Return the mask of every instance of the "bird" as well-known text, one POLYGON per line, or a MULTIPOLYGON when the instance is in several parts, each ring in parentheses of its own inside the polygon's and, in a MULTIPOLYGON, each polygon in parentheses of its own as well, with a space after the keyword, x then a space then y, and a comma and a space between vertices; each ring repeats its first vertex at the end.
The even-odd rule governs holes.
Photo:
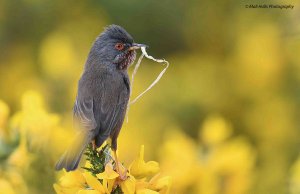
POLYGON ((78 82, 77 94, 73 109, 73 115, 74 125, 79 126, 78 134, 74 135, 75 139, 71 145, 60 158, 56 164, 55 169, 60 170, 64 168, 67 172, 77 169, 82 155, 89 144, 92 144, 94 149, 100 147, 107 139, 111 138, 111 148, 114 154, 116 162, 116 171, 121 175, 118 159, 116 152, 117 148, 117 139, 123 124, 126 111, 130 96, 130 81, 127 70, 129 66, 133 63, 136 57, 136 50, 142 47, 147 47, 147 45, 135 43, 131 35, 122 27, 118 25, 113 24, 106 27, 102 33, 96 38, 88 55, 83 72, 78 82))

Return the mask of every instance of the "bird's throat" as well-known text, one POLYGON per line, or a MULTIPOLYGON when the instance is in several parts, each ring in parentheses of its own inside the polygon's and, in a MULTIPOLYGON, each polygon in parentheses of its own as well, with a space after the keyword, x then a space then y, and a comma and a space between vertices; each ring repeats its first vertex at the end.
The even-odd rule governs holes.
POLYGON ((120 62, 117 64, 119 69, 123 70, 128 68, 134 61, 136 57, 136 52, 134 51, 129 51, 126 53, 122 54, 123 56, 121 58, 120 62))

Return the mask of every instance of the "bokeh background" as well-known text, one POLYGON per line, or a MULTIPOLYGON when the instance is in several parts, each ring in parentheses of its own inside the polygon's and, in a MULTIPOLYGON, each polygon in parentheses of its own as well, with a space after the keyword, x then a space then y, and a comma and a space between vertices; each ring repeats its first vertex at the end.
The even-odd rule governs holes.
MULTIPOLYGON (((68 137, 71 133, 72 107, 76 95, 77 83, 91 45, 104 26, 114 23, 125 27, 137 42, 149 45, 148 53, 156 57, 168 59, 171 65, 166 74, 154 88, 130 108, 129 123, 125 123, 119 138, 119 156, 126 165, 135 158, 141 145, 145 145, 146 160, 157 160, 164 174, 172 176, 173 182, 171 193, 186 194, 267 194, 300 193, 300 13, 299 1, 231 1, 215 0, 194 1, 170 0, 156 1, 146 0, 114 1, 90 0, 83 1, 35 0, 0 0, 0 183, 0 191, 9 194, 25 194, 54 193, 52 185, 60 175, 53 170, 55 162, 70 141, 68 137), (245 9, 246 3, 293 4, 295 9, 245 9)), ((145 58, 135 80, 133 96, 137 95, 151 83, 163 67, 145 58)))

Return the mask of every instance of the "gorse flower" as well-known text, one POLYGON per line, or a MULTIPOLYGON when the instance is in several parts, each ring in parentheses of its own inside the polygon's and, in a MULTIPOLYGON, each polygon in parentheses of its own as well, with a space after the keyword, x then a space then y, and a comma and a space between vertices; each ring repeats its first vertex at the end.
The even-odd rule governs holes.
POLYGON ((159 169, 159 165, 158 163, 154 161, 150 161, 146 163, 144 160, 144 146, 141 146, 140 152, 138 158, 134 160, 132 164, 130 166, 130 173, 137 178, 143 178, 154 175, 154 174, 158 173, 159 169))
POLYGON ((29 152, 28 151, 27 145, 27 141, 25 137, 23 136, 21 136, 19 145, 12 153, 8 159, 8 164, 13 165, 11 166, 17 167, 21 169, 27 169, 33 158, 33 155, 29 152))
POLYGON ((57 193, 58 194, 71 194, 76 193, 80 190, 85 189, 86 185, 85 187, 86 182, 85 178, 82 173, 78 170, 70 172, 65 172, 65 174, 60 180, 60 184, 54 184, 54 188, 57 193))
MULTIPOLYGON (((151 149, 152 153, 158 153, 159 162, 145 160, 145 151, 143 145, 134 157, 135 153, 125 151, 144 142, 139 133, 124 133, 120 141, 124 141, 119 151, 126 154, 126 159, 135 158, 129 163, 120 167, 122 178, 127 174, 127 179, 123 182, 116 171, 114 159, 111 155, 109 146, 105 145, 97 151, 88 148, 85 154, 87 161, 82 168, 72 172, 61 172, 61 177, 54 186, 56 194, 121 194, 161 194, 174 193, 181 194, 185 193, 210 194, 220 193, 225 194, 243 194, 248 192, 252 185, 255 176, 254 172, 256 159, 256 150, 244 135, 235 133, 235 129, 231 122, 220 115, 210 115, 199 126, 199 135, 192 138, 175 125, 167 129, 166 135, 158 146, 161 149, 151 149), (163 176, 166 174, 171 176, 163 176)), ((49 112, 42 94, 36 91, 27 91, 22 96, 20 111, 9 107, 5 102, 0 100, 0 193, 8 194, 13 193, 31 194, 42 193, 53 193, 51 184, 54 178, 53 162, 57 159, 58 153, 62 152, 72 141, 70 137, 74 134, 71 117, 65 117, 59 114, 49 112)), ((296 164, 291 173, 290 184, 291 193, 299 193, 299 168, 296 164)), ((127 127, 130 132, 135 127, 127 127)))
POLYGON ((42 148, 46 149, 50 140, 52 131, 58 126, 59 120, 59 116, 55 114, 49 113, 45 110, 45 106, 43 98, 41 94, 35 91, 28 91, 23 94, 22 99, 22 107, 21 111, 17 112, 12 118, 12 123, 11 121, 12 128, 18 129, 20 135, 28 138, 28 143, 30 148, 34 148, 38 149, 42 148))
POLYGON ((0 184, 1 192, 8 194, 15 194, 13 187, 9 182, 4 179, 0 179, 0 184))
POLYGON ((127 173, 127 179, 125 180, 120 179, 119 175, 115 170, 115 162, 110 155, 108 151, 108 145, 105 145, 100 151, 94 150, 90 147, 88 147, 86 153, 87 157, 87 161, 83 170, 79 170, 68 172, 64 172, 64 175, 60 179, 58 184, 54 184, 54 188, 57 194, 117 194, 121 193, 128 194, 169 194, 171 183, 171 178, 168 176, 162 176, 159 173, 159 164, 154 161, 144 162, 144 146, 141 146, 140 152, 137 158, 132 162, 128 172, 124 166, 123 171, 127 173))

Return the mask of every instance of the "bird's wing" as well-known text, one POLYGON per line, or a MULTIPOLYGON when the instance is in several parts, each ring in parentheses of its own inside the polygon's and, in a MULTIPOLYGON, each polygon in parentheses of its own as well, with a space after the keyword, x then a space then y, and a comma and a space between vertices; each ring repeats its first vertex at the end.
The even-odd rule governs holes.
POLYGON ((74 116, 74 120, 77 126, 78 124, 80 128, 91 130, 96 128, 97 126, 96 120, 95 119, 93 110, 94 106, 93 98, 92 97, 80 98, 77 97, 75 102, 73 110, 74 116))
POLYGON ((103 82, 104 89, 101 93, 101 98, 99 105, 97 105, 97 113, 99 113, 99 119, 100 129, 97 142, 99 144, 110 135, 115 131, 112 130, 119 130, 114 128, 121 126, 126 112, 127 103, 129 98, 129 93, 128 79, 126 83, 122 78, 121 82, 116 81, 114 85, 112 79, 104 79, 103 82))

